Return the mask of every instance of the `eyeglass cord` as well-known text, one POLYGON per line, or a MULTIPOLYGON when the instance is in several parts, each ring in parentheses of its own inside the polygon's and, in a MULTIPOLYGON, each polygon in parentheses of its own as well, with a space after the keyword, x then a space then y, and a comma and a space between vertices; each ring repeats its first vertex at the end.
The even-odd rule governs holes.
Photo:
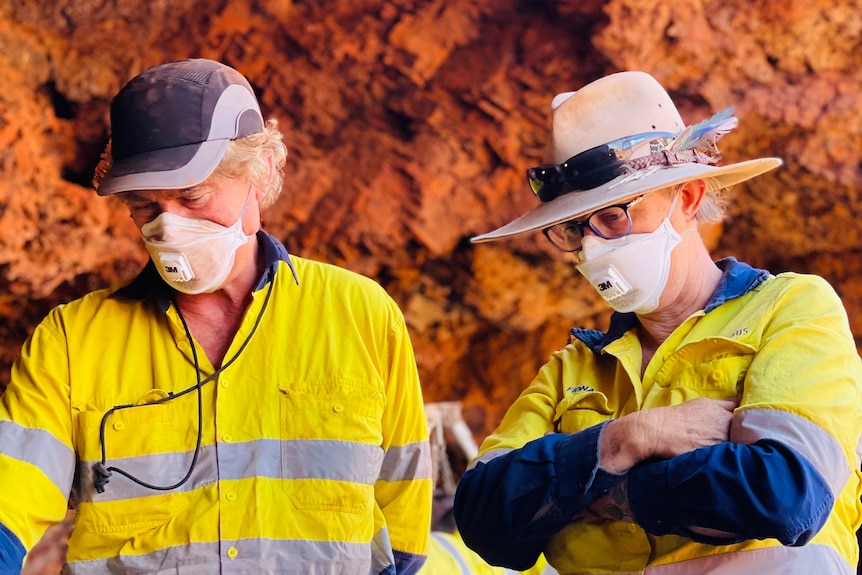
POLYGON ((196 384, 176 393, 169 392, 168 396, 146 404, 130 404, 114 406, 106 412, 101 421, 99 438, 101 455, 101 461, 95 464, 93 468, 94 474, 93 485, 98 493, 103 493, 112 473, 116 472, 143 487, 154 490, 166 491, 175 489, 181 486, 189 480, 198 461, 202 439, 202 425, 203 421, 202 404, 202 386, 213 380, 235 362, 247 346, 260 324, 265 311, 268 305, 275 281, 275 276, 270 282, 266 296, 261 309, 249 334, 233 357, 210 375, 202 380, 198 356, 192 335, 188 326, 175 299, 172 299, 186 334, 190 343, 196 375, 196 384), (155 405, 165 403, 186 395, 193 391, 197 391, 198 424, 195 450, 188 471, 182 479, 173 485, 161 486, 150 484, 136 477, 130 473, 118 467, 106 466, 106 446, 105 430, 108 419, 114 412, 125 409, 155 405))

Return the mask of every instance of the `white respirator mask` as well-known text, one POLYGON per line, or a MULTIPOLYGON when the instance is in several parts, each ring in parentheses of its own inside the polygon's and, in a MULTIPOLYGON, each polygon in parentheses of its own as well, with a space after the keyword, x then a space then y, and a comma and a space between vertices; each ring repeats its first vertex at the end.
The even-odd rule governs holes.
MULTIPOLYGON (((682 235, 675 230, 670 220, 677 197, 675 193, 668 214, 655 231, 649 233, 631 234, 613 239, 605 239, 591 235, 583 238, 577 269, 593 286, 615 311, 624 313, 633 312, 640 314, 650 313, 658 307, 660 297, 668 281, 671 262, 671 252, 682 241, 682 235)), ((697 228, 692 228, 683 233, 689 233, 697 228)))
POLYGON ((162 213, 152 221, 142 226, 141 231, 147 249, 161 276, 165 282, 178 291, 188 294, 211 293, 223 286, 233 266, 237 250, 255 235, 245 235, 241 224, 251 190, 249 194, 238 218, 232 226, 226 226, 204 219, 188 218, 167 212, 162 213))

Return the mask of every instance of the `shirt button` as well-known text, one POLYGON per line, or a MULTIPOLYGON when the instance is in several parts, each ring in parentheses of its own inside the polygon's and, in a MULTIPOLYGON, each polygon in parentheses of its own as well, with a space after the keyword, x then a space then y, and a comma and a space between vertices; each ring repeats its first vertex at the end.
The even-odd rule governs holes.
POLYGON ((223 441, 226 442, 231 442, 232 440, 232 436, 229 434, 224 434, 222 437, 223 441))
POLYGON ((722 380, 722 372, 718 370, 716 370, 711 373, 709 377, 712 382, 716 383, 722 380))
POLYGON ((220 382, 221 387, 225 388, 229 387, 229 383, 226 379, 222 379, 220 382))
POLYGON ((118 431, 124 429, 124 424, 122 421, 118 421, 113 424, 113 428, 118 431))
POLYGON ((230 559, 234 559, 238 556, 238 551, 235 547, 231 546, 227 551, 227 555, 230 559))
POLYGON ((334 404, 332 410, 337 413, 341 413, 342 412, 344 408, 342 404, 338 403, 334 404))
POLYGON ((226 495, 226 499, 229 501, 234 501, 236 498, 237 497, 235 493, 233 492, 228 492, 226 495))

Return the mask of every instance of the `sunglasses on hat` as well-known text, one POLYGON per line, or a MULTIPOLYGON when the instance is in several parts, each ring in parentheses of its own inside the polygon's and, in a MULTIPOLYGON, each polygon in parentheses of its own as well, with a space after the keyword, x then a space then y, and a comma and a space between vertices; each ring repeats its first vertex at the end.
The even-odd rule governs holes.
POLYGON ((648 146, 647 154, 658 152, 670 143, 677 135, 667 132, 646 132, 618 139, 576 154, 561 164, 534 167, 527 170, 527 179, 531 189, 541 202, 549 202, 564 194, 575 191, 591 190, 610 181, 626 172, 626 162, 648 146))

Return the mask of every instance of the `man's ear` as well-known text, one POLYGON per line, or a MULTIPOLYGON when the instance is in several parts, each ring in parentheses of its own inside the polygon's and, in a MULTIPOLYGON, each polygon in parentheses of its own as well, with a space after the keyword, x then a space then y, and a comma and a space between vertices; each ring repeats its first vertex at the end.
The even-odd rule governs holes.
POLYGON ((702 179, 698 179, 687 182, 681 186, 679 194, 679 202, 681 206, 683 214, 689 219, 694 219, 699 208, 706 194, 707 188, 706 181, 702 179))

